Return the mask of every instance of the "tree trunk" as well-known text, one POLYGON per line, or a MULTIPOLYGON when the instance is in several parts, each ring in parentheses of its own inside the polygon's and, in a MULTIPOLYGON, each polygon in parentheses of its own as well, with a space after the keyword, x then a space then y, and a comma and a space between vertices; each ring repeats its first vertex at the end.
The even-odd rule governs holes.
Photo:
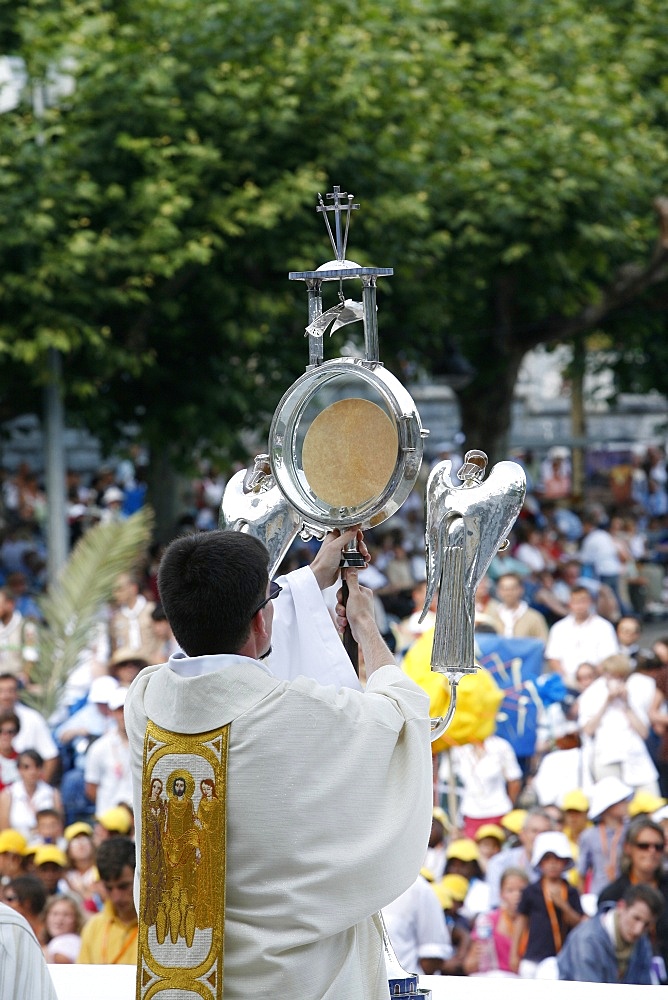
POLYGON ((479 448, 488 454, 490 466, 508 456, 514 390, 525 351, 518 348, 498 357, 498 363, 493 366, 494 376, 483 385, 479 378, 457 393, 462 421, 462 428, 466 438, 464 449, 479 448))
POLYGON ((586 361, 586 349, 584 337, 575 338, 573 346, 573 358, 571 366, 572 373, 571 388, 571 427, 573 437, 576 443, 572 452, 572 492, 574 500, 581 501, 584 495, 585 477, 585 449, 584 442, 586 438, 586 418, 584 396, 584 384, 586 361))
POLYGON ((152 455, 148 478, 148 503, 153 507, 155 514, 155 532, 156 540, 162 543, 167 543, 174 537, 178 518, 184 511, 184 483, 173 464, 167 448, 157 451, 152 455))

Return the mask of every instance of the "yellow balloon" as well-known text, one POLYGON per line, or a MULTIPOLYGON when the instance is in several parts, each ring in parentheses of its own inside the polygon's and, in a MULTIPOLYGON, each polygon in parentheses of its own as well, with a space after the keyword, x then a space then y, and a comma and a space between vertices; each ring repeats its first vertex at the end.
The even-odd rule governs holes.
MULTIPOLYGON (((448 730, 432 744, 432 752, 435 754, 447 750, 450 746, 482 741, 496 730, 496 715, 504 695, 489 672, 482 667, 474 674, 465 675, 458 685, 456 711, 448 730)), ((431 670, 430 663, 433 644, 434 628, 424 633, 409 650, 403 659, 402 668, 430 697, 430 714, 431 718, 445 715, 450 701, 450 685, 445 675, 431 670)))

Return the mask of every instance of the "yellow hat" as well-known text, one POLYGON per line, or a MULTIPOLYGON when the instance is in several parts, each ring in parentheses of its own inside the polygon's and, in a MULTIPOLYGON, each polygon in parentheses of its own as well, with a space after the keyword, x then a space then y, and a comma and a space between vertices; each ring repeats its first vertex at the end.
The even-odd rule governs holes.
POLYGON ((109 809, 100 815, 95 817, 97 822, 105 828, 109 832, 127 835, 130 831, 132 823, 131 817, 127 809, 122 806, 117 806, 109 809))
POLYGON ((48 863, 54 863, 64 868, 68 868, 68 861, 66 855, 60 848, 53 844, 45 844, 37 846, 34 857, 34 863, 36 867, 48 863))
POLYGON ((575 811, 587 813, 590 805, 589 799, 581 789, 574 789, 563 796, 561 807, 562 811, 575 811))
POLYGON ((92 837, 93 833, 93 828, 87 823, 79 821, 67 826, 64 831, 64 837, 69 842, 76 837, 82 835, 92 837))
POLYGON ((645 791, 637 791, 628 806, 628 813, 631 818, 644 814, 652 814, 667 804, 666 799, 657 796, 645 791))
POLYGON ((442 886, 448 893, 454 901, 463 901, 466 897, 469 887, 469 881, 463 875, 453 874, 444 875, 441 881, 442 886))
POLYGON ((446 860, 457 859, 466 862, 479 861, 480 855, 478 847, 474 840, 470 838, 461 838, 452 841, 449 845, 446 851, 446 860))
POLYGON ((23 856, 26 854, 27 842, 21 833, 11 828, 7 828, 0 833, 0 853, 13 853, 23 856))
POLYGON ((527 813, 527 811, 523 809, 514 809, 501 818, 501 823, 502 827, 514 834, 518 834, 522 830, 527 813))
POLYGON ((451 908, 454 901, 452 896, 448 890, 444 885, 442 880, 439 881, 432 884, 431 887, 435 893, 443 910, 447 910, 451 908))
POLYGON ((490 823, 488 824, 484 824, 477 829, 474 836, 475 841, 478 842, 483 839, 489 837, 495 838, 502 844, 506 838, 506 833, 499 825, 490 823))

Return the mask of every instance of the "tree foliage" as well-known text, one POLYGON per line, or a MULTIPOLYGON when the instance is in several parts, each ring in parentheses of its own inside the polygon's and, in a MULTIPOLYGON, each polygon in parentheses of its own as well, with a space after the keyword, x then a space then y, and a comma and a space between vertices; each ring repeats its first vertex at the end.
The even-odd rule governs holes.
POLYGON ((181 460, 201 448, 240 449, 239 430, 263 428, 278 399, 306 364, 304 289, 287 281, 287 271, 315 267, 330 255, 321 221, 314 212, 315 194, 339 183, 363 204, 351 228, 350 253, 357 261, 396 268, 379 289, 381 357, 393 367, 410 363, 439 373, 455 344, 475 366, 477 376, 460 394, 467 432, 492 452, 506 429, 515 374, 527 349, 599 328, 644 356, 648 332, 663 324, 663 258, 643 285, 657 236, 652 201, 666 189, 666 20, 659 0, 554 0, 473 0, 465 6, 455 0, 337 0, 322 6, 291 0, 237 4, 227 0, 64 0, 12 5, 12 25, 3 42, 25 58, 35 94, 51 79, 43 114, 29 92, 20 107, 0 118, 0 288, 1 414, 14 414, 45 377, 45 351, 53 346, 65 353, 67 407, 110 443, 131 422, 153 446, 181 460), (75 78, 72 93, 55 97, 52 78, 58 67, 75 78))

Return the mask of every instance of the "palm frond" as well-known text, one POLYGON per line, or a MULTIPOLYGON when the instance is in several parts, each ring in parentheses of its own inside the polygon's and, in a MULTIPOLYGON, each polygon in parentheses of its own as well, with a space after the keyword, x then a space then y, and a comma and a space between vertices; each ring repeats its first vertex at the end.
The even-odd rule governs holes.
POLYGON ((87 531, 78 542, 58 578, 39 603, 46 623, 40 630, 40 657, 31 674, 31 681, 35 686, 35 693, 26 695, 25 699, 48 718, 54 711, 67 679, 77 664, 81 654, 89 641, 99 610, 112 596, 115 581, 119 574, 132 569, 150 541, 154 520, 152 508, 144 507, 126 520, 99 524, 87 531))

